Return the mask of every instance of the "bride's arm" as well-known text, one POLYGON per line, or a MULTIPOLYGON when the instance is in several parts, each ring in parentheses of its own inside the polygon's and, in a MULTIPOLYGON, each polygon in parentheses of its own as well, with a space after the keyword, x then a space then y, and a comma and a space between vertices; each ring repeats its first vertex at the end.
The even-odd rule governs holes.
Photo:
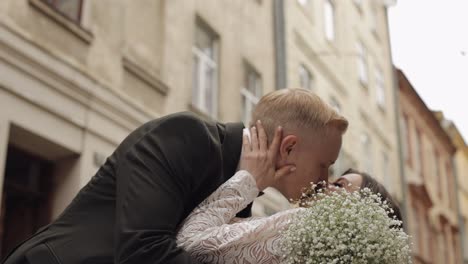
MULTIPOLYGON (((204 239, 208 239, 215 234, 219 234, 223 232, 236 214, 244 208, 255 199, 259 192, 254 179, 246 170, 241 170, 222 185, 191 212, 189 216, 185 219, 179 232, 177 238, 179 245, 189 250, 190 248, 204 239)), ((218 246, 222 246, 223 239, 219 239, 218 246)))
POLYGON ((280 253, 276 248, 280 237, 279 231, 287 226, 289 218, 299 210, 290 210, 267 217, 248 219, 236 223, 230 224, 235 215, 256 198, 259 191, 254 178, 246 171, 239 171, 199 205, 185 220, 177 236, 177 243, 194 257, 200 260, 229 258, 231 253, 239 258, 251 250, 255 250, 256 257, 266 260, 279 257, 280 253))

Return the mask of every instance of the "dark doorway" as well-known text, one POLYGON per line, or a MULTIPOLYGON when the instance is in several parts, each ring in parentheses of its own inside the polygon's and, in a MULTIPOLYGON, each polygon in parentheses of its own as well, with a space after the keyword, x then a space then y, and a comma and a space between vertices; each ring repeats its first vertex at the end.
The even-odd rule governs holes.
POLYGON ((0 212, 0 258, 4 257, 18 244, 36 232, 42 226, 47 224, 50 220, 50 210, 51 198, 50 191, 52 187, 52 171, 53 163, 36 156, 28 153, 9 144, 7 152, 7 158, 5 170, 4 187, 2 201, 2 212, 0 212))

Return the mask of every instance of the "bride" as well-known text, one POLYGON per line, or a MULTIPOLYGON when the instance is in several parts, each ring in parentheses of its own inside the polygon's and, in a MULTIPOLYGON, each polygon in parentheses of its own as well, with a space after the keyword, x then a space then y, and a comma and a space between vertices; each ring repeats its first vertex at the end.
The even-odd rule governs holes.
MULTIPOLYGON (((240 169, 233 177, 222 185, 191 212, 182 224, 177 236, 177 243, 195 259, 203 263, 280 263, 282 258, 280 245, 282 237, 280 231, 287 227, 290 219, 295 216, 304 212, 305 208, 295 208, 279 212, 271 216, 265 217, 235 218, 236 214, 243 209, 257 197, 260 191, 257 186, 272 186, 274 182, 296 169, 289 165, 275 170, 273 163, 279 146, 280 136, 276 133, 272 143, 268 148, 264 130, 261 124, 257 124, 257 128, 250 129, 251 140, 244 134, 240 169)), ((401 221, 401 217, 398 206, 382 185, 368 175, 354 170, 349 170, 337 180, 327 187, 333 189, 335 185, 351 192, 367 187, 374 193, 380 193, 394 211, 393 215, 401 221)))

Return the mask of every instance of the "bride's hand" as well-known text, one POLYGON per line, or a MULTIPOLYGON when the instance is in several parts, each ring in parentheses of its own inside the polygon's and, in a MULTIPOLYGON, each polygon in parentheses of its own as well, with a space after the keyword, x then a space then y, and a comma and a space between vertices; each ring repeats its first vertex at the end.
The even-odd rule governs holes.
POLYGON ((279 148, 282 136, 282 130, 281 126, 276 129, 274 137, 270 146, 268 146, 268 142, 266 134, 260 121, 257 121, 256 128, 255 126, 250 129, 251 137, 250 141, 247 135, 243 135, 243 146, 240 164, 240 169, 248 171, 255 179, 259 190, 261 191, 268 187, 272 186, 278 179, 295 170, 295 167, 290 165, 277 169, 276 168, 276 158, 279 151, 279 148))

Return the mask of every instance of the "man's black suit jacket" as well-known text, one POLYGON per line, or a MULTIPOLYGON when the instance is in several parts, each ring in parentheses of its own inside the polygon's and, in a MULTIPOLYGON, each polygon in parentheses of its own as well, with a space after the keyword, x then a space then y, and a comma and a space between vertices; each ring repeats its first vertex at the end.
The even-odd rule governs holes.
MULTIPOLYGON (((239 123, 226 124, 205 122, 188 113, 178 113, 148 122, 130 134, 118 147, 87 185, 83 188, 60 216, 51 224, 38 232, 15 250, 5 263, 62 263, 66 264, 91 263, 95 264, 104 263, 196 263, 187 253, 176 247, 175 239, 178 225, 199 203, 236 172, 241 151, 243 125, 239 123)), ((241 213, 241 217, 250 216, 250 206, 241 213)))

